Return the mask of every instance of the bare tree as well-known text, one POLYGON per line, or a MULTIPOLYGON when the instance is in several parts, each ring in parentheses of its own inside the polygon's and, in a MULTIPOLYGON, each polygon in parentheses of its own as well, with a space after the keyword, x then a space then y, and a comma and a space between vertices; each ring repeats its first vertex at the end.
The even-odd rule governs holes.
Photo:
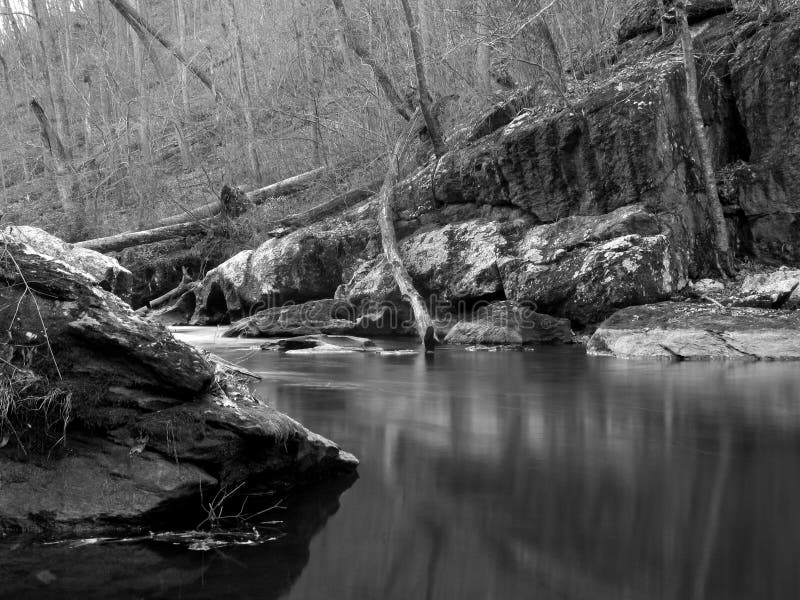
POLYGON ((476 21, 476 34, 477 40, 475 70, 476 81, 478 82, 482 91, 488 92, 491 86, 491 78, 490 74, 491 64, 491 46, 489 40, 490 29, 488 21, 489 17, 489 4, 488 0, 477 0, 476 21))
POLYGON ((408 0, 401 0, 410 36, 418 87, 418 97, 421 111, 437 157, 441 156, 447 151, 443 139, 442 132, 437 115, 433 108, 433 102, 426 76, 425 63, 425 52, 421 37, 419 33, 418 22, 412 10, 408 0))
POLYGON ((256 184, 260 185, 262 181, 261 167, 256 149, 255 130, 252 101, 246 70, 244 53, 234 0, 227 0, 229 12, 229 23, 233 36, 234 52, 236 60, 236 73, 243 101, 243 115, 247 131, 247 143, 251 174, 256 184))
POLYGON ((209 73, 188 59, 176 45, 146 20, 125 0, 107 0, 111 4, 137 34, 152 38, 167 50, 179 63, 196 77, 214 96, 217 101, 227 106, 241 115, 241 109, 236 101, 217 86, 215 86, 209 73))
POLYGON ((60 201, 66 217, 71 220, 72 229, 69 233, 69 237, 80 235, 83 224, 83 208, 79 203, 79 195, 76 188, 77 184, 75 174, 69 157, 57 131, 52 126, 42 106, 35 98, 30 101, 30 107, 39 124, 41 137, 46 155, 50 157, 47 162, 51 165, 60 201))
POLYGON ((347 13, 342 0, 332 0, 335 9, 339 17, 348 44, 356 56, 371 68, 376 80, 393 108, 406 120, 410 119, 409 107, 401 98, 393 83, 391 78, 382 66, 371 55, 360 42, 356 29, 347 13))

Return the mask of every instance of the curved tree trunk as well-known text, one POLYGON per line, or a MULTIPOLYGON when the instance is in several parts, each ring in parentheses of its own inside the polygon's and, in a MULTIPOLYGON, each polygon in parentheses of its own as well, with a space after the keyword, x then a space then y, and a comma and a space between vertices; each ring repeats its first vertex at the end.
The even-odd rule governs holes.
POLYGON ((400 161, 414 133, 417 119, 420 111, 418 109, 414 114, 405 130, 398 140, 389 158, 389 166, 381 189, 379 193, 379 207, 378 222, 381 234, 383 251, 398 286, 402 295, 411 305, 417 331, 427 350, 432 350, 435 341, 434 324, 426 306, 425 301, 416 289, 403 263, 397 244, 392 206, 392 198, 399 174, 400 161))
POLYGON ((682 47, 686 81, 686 99, 699 156, 707 200, 707 207, 713 227, 716 265, 723 276, 732 273, 732 261, 728 230, 718 192, 710 147, 704 128, 704 123, 698 100, 698 85, 691 32, 689 28, 686 4, 686 0, 676 0, 675 5, 675 14, 682 47))

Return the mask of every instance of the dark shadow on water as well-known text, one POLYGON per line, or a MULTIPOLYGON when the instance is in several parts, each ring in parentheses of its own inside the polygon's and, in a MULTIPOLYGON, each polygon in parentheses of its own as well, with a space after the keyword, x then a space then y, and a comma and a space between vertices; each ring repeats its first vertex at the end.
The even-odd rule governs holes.
POLYGON ((309 546, 312 539, 338 510, 340 495, 356 481, 357 475, 352 475, 294 492, 285 500, 286 510, 270 513, 270 518, 283 520, 282 538, 256 547, 240 546, 202 552, 158 542, 118 543, 73 547, 66 545, 50 545, 23 537, 0 539, 0 599, 70 600, 190 598, 196 599, 253 598, 269 600, 284 596, 300 576, 309 561, 309 546))

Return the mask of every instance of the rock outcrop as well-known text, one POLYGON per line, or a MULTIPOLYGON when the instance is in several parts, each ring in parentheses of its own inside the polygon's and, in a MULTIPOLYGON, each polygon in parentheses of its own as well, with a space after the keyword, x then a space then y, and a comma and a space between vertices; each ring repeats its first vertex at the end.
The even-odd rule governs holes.
POLYGON ((145 523, 151 515, 168 511, 175 501, 197 496, 202 487, 230 486, 255 478, 268 481, 282 477, 294 482, 356 467, 357 461, 333 444, 262 402, 234 375, 197 350, 178 341, 162 326, 138 318, 124 301, 101 288, 89 274, 6 236, 3 242, 4 260, 0 260, 0 321, 8 336, 3 347, 0 375, 4 405, 0 427, 0 482, 0 530, 28 529, 59 530, 145 523))
MULTIPOLYGON (((623 18, 618 31, 618 41, 622 43, 638 36, 656 31, 660 28, 663 12, 660 8, 661 2, 638 2, 633 4, 623 18)), ((734 8, 732 0, 693 0, 687 4, 687 14, 690 24, 721 14, 732 12, 734 8)))
POLYGON ((569 321, 541 314, 512 302, 495 302, 474 311, 474 317, 457 323, 446 335, 445 342, 450 344, 511 345, 570 343, 573 339, 569 321))
POLYGON ((749 308, 725 308, 704 304, 666 302, 657 304, 627 308, 617 312, 600 326, 589 341, 588 350, 590 354, 632 359, 703 360, 728 360, 747 361, 778 360, 800 360, 800 312, 749 308))
MULTIPOLYGON (((521 109, 519 94, 484 117, 466 140, 397 185, 393 198, 400 248, 415 285, 447 312, 483 300, 534 303, 541 312, 570 319, 577 327, 599 322, 621 307, 662 301, 681 291, 690 281, 714 274, 711 229, 696 147, 687 118, 682 56, 674 41, 647 34, 655 24, 638 3, 637 23, 629 26, 611 71, 594 75, 586 97, 571 99, 570 106, 521 109)), ((729 0, 692 2, 693 33, 703 76, 698 96, 721 183, 726 216, 740 255, 790 264, 800 261, 800 207, 795 190, 800 189, 800 129, 797 110, 800 85, 800 15, 795 11, 783 19, 761 23, 731 14, 729 0)), ((368 202, 339 216, 265 243, 253 253, 240 255, 210 274, 197 296, 195 323, 214 323, 285 303, 335 297, 366 315, 375 304, 393 306, 402 321, 408 313, 378 248, 373 205, 368 202)))
MULTIPOLYGON (((483 220, 472 220, 408 236, 399 244, 405 265, 417 286, 427 294, 437 294, 436 302, 459 309, 459 303, 502 297, 535 306, 542 312, 568 318, 582 325, 601 320, 616 308, 665 299, 687 284, 687 256, 674 242, 668 223, 635 204, 600 216, 567 218, 552 224, 533 226, 525 219, 500 223, 483 220)), ((399 294, 383 257, 369 262, 369 269, 357 271, 352 280, 337 291, 337 299, 358 307, 367 301, 397 303, 399 294)))
POLYGON ((235 320, 258 310, 282 305, 287 302, 297 302, 332 297, 340 283, 350 277, 359 259, 376 252, 375 240, 377 233, 376 224, 362 221, 352 223, 338 219, 327 221, 327 227, 316 226, 299 230, 281 238, 270 238, 255 250, 243 251, 208 273, 197 293, 196 311, 192 319, 193 324, 216 324, 225 319, 235 320))

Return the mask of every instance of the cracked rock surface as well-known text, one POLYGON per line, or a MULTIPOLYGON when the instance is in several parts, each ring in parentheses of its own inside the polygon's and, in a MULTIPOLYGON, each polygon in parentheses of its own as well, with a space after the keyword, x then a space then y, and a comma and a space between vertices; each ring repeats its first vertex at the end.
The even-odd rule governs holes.
POLYGON ((795 311, 737 307, 727 307, 681 302, 665 302, 656 304, 627 308, 619 311, 602 323, 589 341, 588 350, 590 354, 633 359, 769 361, 774 360, 800 360, 800 312, 795 311))

